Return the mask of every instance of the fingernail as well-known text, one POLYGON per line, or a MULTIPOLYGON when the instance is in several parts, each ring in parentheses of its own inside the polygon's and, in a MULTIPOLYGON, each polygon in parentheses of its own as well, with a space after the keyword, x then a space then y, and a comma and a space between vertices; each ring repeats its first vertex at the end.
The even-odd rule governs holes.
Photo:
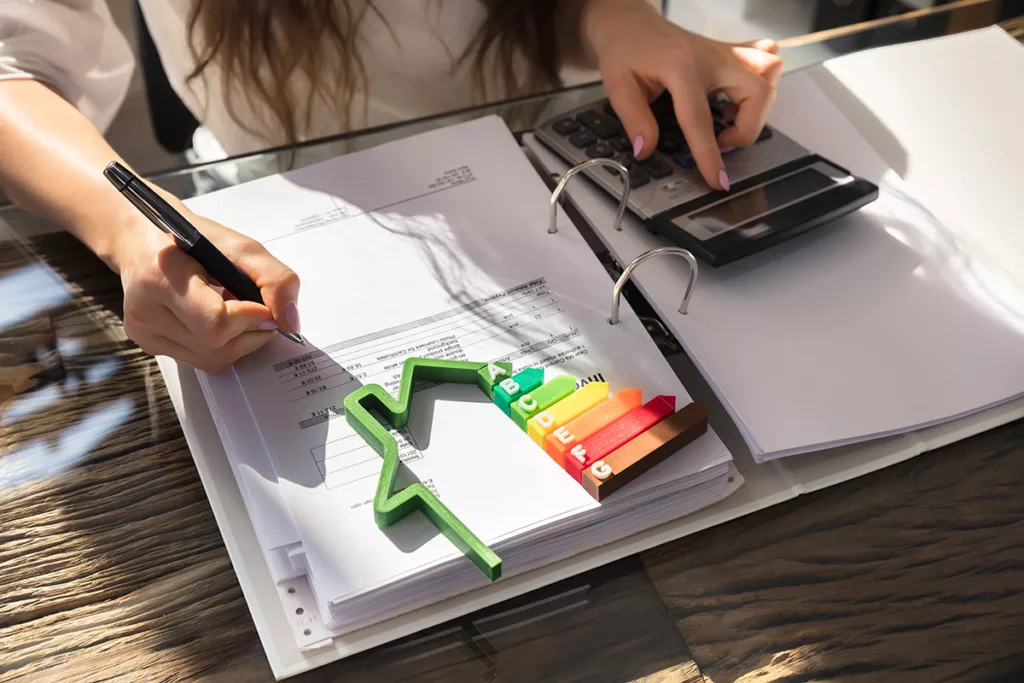
POLYGON ((721 187, 727 192, 730 188, 730 184, 728 176, 725 170, 721 169, 719 175, 719 182, 721 187))
POLYGON ((294 332, 299 333, 300 329, 299 315, 296 303, 293 302, 286 305, 285 316, 288 323, 294 332))
POLYGON ((642 150, 645 142, 645 138, 641 135, 637 135, 634 140, 633 145, 633 151, 634 157, 638 157, 639 154, 642 150))
POLYGON ((277 323, 272 319, 261 322, 258 329, 262 331, 269 331, 277 329, 277 323))
POLYGON ((720 154, 726 154, 735 150, 735 147, 726 147, 724 148, 720 148, 720 154))

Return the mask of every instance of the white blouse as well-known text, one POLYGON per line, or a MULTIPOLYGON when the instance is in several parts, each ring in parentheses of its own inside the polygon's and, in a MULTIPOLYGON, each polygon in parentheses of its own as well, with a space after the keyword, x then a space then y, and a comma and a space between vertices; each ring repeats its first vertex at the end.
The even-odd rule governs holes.
MULTIPOLYGON (((381 16, 367 11, 356 35, 357 49, 367 72, 367 88, 355 96, 350 130, 433 114, 475 104, 468 63, 453 69, 452 55, 461 55, 484 19, 485 8, 478 2, 465 0, 374 0, 381 16)), ((42 80, 59 91, 103 131, 108 127, 125 96, 134 66, 133 51, 114 23, 104 0, 0 0, 0 79, 31 78, 42 80)), ((247 132, 228 115, 217 68, 208 69, 205 77, 186 84, 186 77, 194 65, 186 34, 190 0, 141 0, 142 11, 172 87, 189 109, 228 154, 235 155, 267 147, 266 141, 247 132)), ((304 138, 315 138, 344 131, 328 103, 314 102, 311 125, 304 138)), ((245 107, 245 98, 236 98, 236 111, 249 122, 261 119, 245 107)), ((565 71, 569 81, 594 80, 594 74, 565 71)), ((295 83, 300 98, 305 84, 295 83)))

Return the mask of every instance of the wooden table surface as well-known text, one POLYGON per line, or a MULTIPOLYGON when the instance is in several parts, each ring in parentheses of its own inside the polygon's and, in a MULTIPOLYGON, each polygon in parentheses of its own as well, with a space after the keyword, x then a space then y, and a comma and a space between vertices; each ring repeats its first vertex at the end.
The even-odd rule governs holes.
MULTIPOLYGON (((686 683, 852 681, 1024 681, 1024 422, 1018 422, 852 481, 737 520, 292 679, 298 681, 546 681, 686 683)), ((121 283, 75 240, 58 233, 0 246, 0 293, 10 310, 32 312, 0 335, 0 681, 269 681, 273 678, 155 362, 125 339, 120 320, 121 283)))

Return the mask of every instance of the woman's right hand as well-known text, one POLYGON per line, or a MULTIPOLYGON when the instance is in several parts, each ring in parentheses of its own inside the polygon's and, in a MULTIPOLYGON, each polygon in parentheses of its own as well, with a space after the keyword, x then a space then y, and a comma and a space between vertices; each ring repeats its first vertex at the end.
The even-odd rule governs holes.
POLYGON ((300 332, 297 305, 299 280, 295 273, 272 256, 257 242, 214 222, 187 212, 179 206, 183 214, 221 251, 259 286, 266 305, 238 300, 222 291, 197 262, 175 245, 171 238, 140 216, 132 217, 133 224, 122 234, 134 236, 123 241, 116 251, 115 259, 124 290, 124 324, 127 336, 149 354, 168 356, 194 368, 213 374, 224 373, 239 359, 268 343, 275 335, 278 327, 287 332, 300 332))

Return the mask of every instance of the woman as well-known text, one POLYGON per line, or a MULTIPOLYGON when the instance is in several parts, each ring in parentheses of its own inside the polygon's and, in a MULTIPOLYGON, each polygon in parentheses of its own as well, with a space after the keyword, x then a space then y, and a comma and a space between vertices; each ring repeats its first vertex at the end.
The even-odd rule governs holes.
MULTIPOLYGON (((782 67, 770 40, 739 47, 706 39, 669 23, 645 0, 142 0, 143 13, 171 82, 180 97, 229 154, 432 113, 556 86, 569 68, 597 69, 640 159, 650 155, 657 143, 658 127, 647 103, 666 89, 671 92, 681 126, 704 179, 714 189, 729 189, 719 149, 751 144, 765 123, 782 67), (707 104, 707 94, 723 90, 737 106, 735 124, 716 139, 707 104)), ((131 54, 102 0, 9 0, 0 9, 0 185, 11 199, 67 228, 121 276, 124 290, 124 322, 127 335, 147 351, 216 374, 272 339, 275 328, 299 332, 298 278, 257 243, 191 213, 173 197, 165 196, 260 286, 266 306, 223 298, 196 264, 113 190, 100 171, 117 156, 101 135, 123 99, 132 69, 131 54)))

